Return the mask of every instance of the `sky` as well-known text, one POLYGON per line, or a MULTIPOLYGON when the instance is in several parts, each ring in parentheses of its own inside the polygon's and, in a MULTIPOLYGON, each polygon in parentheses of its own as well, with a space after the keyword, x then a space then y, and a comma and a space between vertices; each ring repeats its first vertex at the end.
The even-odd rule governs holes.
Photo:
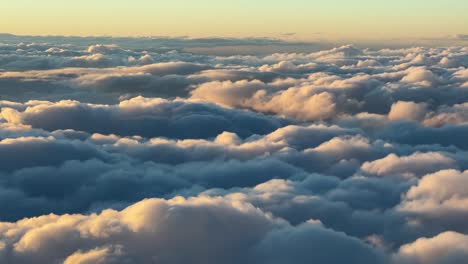
POLYGON ((264 1, 194 1, 0 0, 0 193, 0 264, 151 264, 155 263, 174 264, 464 264, 468 258, 468 64, 467 1, 394 1, 264 1))
POLYGON ((468 33, 468 2, 460 0, 414 0, 410 1, 398 0, 391 1, 375 0, 331 0, 325 1, 307 0, 274 1, 260 0, 254 1, 240 0, 236 1, 202 0, 197 1, 183 0, 164 1, 136 0, 131 1, 115 0, 103 0, 99 1, 87 0, 76 1, 64 0, 12 0, 0 0, 0 32, 24 35, 75 35, 84 36, 95 35, 128 36, 179 36, 202 37, 218 36, 227 37, 269 37, 299 40, 336 39, 384 39, 407 38, 438 38, 468 33))

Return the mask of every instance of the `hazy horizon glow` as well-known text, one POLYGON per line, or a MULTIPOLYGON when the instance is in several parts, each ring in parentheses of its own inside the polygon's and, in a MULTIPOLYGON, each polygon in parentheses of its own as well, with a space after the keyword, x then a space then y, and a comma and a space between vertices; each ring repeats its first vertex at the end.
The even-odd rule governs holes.
POLYGON ((347 1, 341 0, 319 1, 294 0, 286 2, 260 0, 255 2, 243 0, 233 2, 209 0, 195 1, 176 0, 172 1, 152 1, 146 0, 124 1, 93 1, 89 0, 73 1, 47 0, 43 1, 17 0, 0 3, 0 32, 24 35, 75 35, 80 36, 99 35, 122 36, 179 36, 202 37, 216 36, 227 37, 270 37, 303 40, 334 39, 366 40, 371 39, 420 38, 439 38, 468 33, 468 2, 454 0, 438 1, 434 0, 396 1, 347 1))
POLYGON ((200 264, 461 264, 468 258, 468 2, 459 0, 328 1, 294 0, 183 1, 13 0, 0 6, 0 264, 200 264))

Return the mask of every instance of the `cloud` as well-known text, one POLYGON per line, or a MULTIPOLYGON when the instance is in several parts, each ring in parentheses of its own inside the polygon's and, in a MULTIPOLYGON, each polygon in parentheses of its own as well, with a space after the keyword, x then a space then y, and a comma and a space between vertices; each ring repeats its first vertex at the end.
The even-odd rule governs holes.
POLYGON ((86 160, 92 158, 108 159, 108 157, 105 153, 88 144, 84 144, 72 141, 56 139, 52 137, 20 137, 18 138, 8 138, 0 141, 0 157, 4 162, 0 165, 0 169, 4 171, 9 171, 26 167, 46 165, 56 165, 68 160, 86 160), (51 153, 48 155, 44 155, 44 153, 51 153))
POLYGON ((425 115, 427 110, 426 111, 427 106, 423 103, 419 104, 412 102, 405 102, 399 101, 395 103, 392 106, 388 115, 389 120, 414 120, 418 121, 423 119, 425 115))
POLYGON ((65 65, 60 69, 30 71, 24 72, 6 72, 0 73, 0 79, 3 81, 9 81, 21 85, 32 81, 41 83, 45 82, 63 86, 81 93, 89 92, 89 90, 94 90, 100 93, 109 94, 110 98, 128 94, 139 95, 137 94, 156 95, 166 97, 172 97, 186 95, 191 82, 187 76, 210 68, 210 66, 200 64, 184 62, 163 62, 150 64, 141 66, 103 68, 112 66, 106 62, 106 58, 101 54, 94 54, 87 56, 82 56, 78 58, 74 58, 72 63, 65 65), (88 64, 86 68, 76 68, 79 67, 85 67, 84 63, 88 64), (102 68, 91 68, 98 66, 102 68), (96 65, 101 63, 105 63, 102 65, 96 65))
POLYGON ((282 116, 297 119, 301 121, 326 119, 332 116, 335 111, 335 106, 334 97, 332 94, 325 92, 314 94, 310 94, 305 90, 293 88, 277 92, 268 92, 268 88, 264 83, 257 81, 248 82, 244 81, 233 82, 227 81, 222 83, 218 82, 207 83, 200 86, 192 91, 192 98, 204 100, 221 104, 226 106, 253 109, 262 112, 276 113, 282 116))
POLYGON ((402 80, 402 82, 419 84, 423 86, 429 86, 433 84, 433 83, 437 81, 437 77, 430 70, 426 69, 423 67, 412 67, 407 70, 407 74, 402 80))
POLYGON ((468 123, 468 103, 462 104, 457 104, 450 107, 445 106, 441 107, 436 111, 429 114, 429 116, 424 119, 423 124, 429 126, 439 127, 448 124, 453 124, 462 125, 468 123))
POLYGON ((157 98, 136 97, 131 99, 122 101, 117 105, 103 105, 89 104, 68 100, 55 103, 47 102, 40 102, 27 108, 22 112, 9 108, 3 108, 1 114, 9 123, 20 123, 30 125, 35 128, 39 128, 51 131, 59 129, 72 129, 91 133, 114 134, 129 136, 137 135, 145 137, 152 137, 159 136, 177 138, 208 138, 213 137, 224 131, 232 131, 245 138, 253 134, 264 134, 272 131, 289 121, 244 111, 226 109, 212 105, 182 100, 168 100, 157 98))
POLYGON ((0 263, 312 263, 381 263, 404 264, 461 263, 466 257, 467 212, 468 124, 468 51, 465 47, 380 49, 348 45, 318 51, 318 45, 300 48, 304 44, 264 39, 229 39, 69 37, 36 37, 3 35, 0 47, 0 263))
POLYGON ((259 255, 266 259, 265 263, 285 264, 288 263, 310 263, 310 261, 333 263, 341 263, 345 262, 352 263, 386 263, 384 255, 358 240, 347 237, 342 233, 338 233, 330 230, 324 229, 317 224, 313 224, 308 223, 288 230, 281 230, 269 233, 258 247, 259 255), (339 250, 340 254, 332 254, 335 250, 339 250))
POLYGON ((416 123, 412 122, 398 122, 389 125, 380 130, 378 136, 384 139, 405 144, 416 145, 427 145, 436 144, 444 146, 455 146, 462 149, 467 149, 468 145, 462 140, 461 140, 468 129, 468 126, 464 124, 458 125, 446 125, 438 128, 430 127, 423 127, 416 123))
POLYGON ((117 251, 111 251, 114 250, 110 247, 104 247, 100 248, 92 249, 85 252, 77 251, 65 259, 64 264, 85 264, 90 263, 88 264, 95 263, 114 263, 118 262, 119 255, 120 257, 122 252, 117 250, 121 248, 116 246, 117 251))
POLYGON ((178 263, 182 262, 191 263, 220 261, 226 263, 231 263, 245 259, 243 252, 270 229, 280 224, 258 210, 248 205, 226 203, 219 199, 200 198, 187 200, 180 198, 167 201, 156 199, 149 199, 133 205, 120 212, 111 210, 107 210, 98 215, 77 215, 59 216, 51 215, 29 221, 17 222, 18 232, 12 240, 5 240, 1 242, 10 244, 9 249, 5 248, 2 253, 3 261, 14 262, 33 263, 75 258, 80 252, 93 250, 98 246, 112 245, 121 248, 120 262, 129 261, 144 263, 158 260, 167 263, 178 263), (228 225, 232 230, 228 233, 222 232, 228 225), (187 231, 191 234, 187 240, 187 231), (178 254, 182 250, 186 254, 178 254))
POLYGON ((265 71, 268 72, 272 72, 291 73, 304 73, 311 72, 317 69, 317 64, 313 63, 309 63, 301 65, 296 65, 293 63, 286 61, 280 61, 279 63, 272 65, 271 66, 266 64, 260 67, 259 70, 263 72, 265 71))
POLYGON ((328 259, 333 263, 340 263, 344 260, 353 259, 353 263, 384 263, 381 253, 358 240, 325 228, 319 224, 312 222, 294 227, 279 219, 275 219, 249 204, 228 202, 221 199, 200 196, 189 199, 179 197, 169 200, 147 199, 132 205, 121 211, 106 210, 99 214, 85 215, 51 215, 22 220, 15 223, 0 223, 2 233, 10 229, 11 236, 2 239, 3 247, 0 252, 0 257, 3 261, 12 262, 32 263, 64 260, 69 263, 84 261, 110 261, 113 257, 117 263, 133 262, 148 263, 156 260, 168 263, 236 263, 240 261, 244 263, 288 263, 292 261, 304 262, 312 259, 320 260, 328 259), (325 252, 339 250, 344 253, 331 257, 325 252), (304 245, 310 245, 314 250, 305 249, 304 245), (278 240, 278 237, 287 238, 287 241, 278 240), (274 254, 279 254, 277 259, 274 254))
POLYGON ((464 187, 468 178, 466 176, 468 173, 452 169, 443 170, 427 175, 420 179, 417 185, 409 189, 398 208, 399 211, 408 215, 411 222, 416 228, 420 228, 420 225, 427 224, 433 226, 433 230, 447 230, 447 228, 453 231, 467 232, 467 224, 460 220, 465 218, 468 212, 466 206, 468 194, 464 187), (438 186, 443 186, 443 188, 438 188, 438 186))
POLYGON ((374 174, 381 176, 388 175, 393 175, 403 177, 415 177, 424 175, 432 172, 436 172, 440 170, 452 168, 456 168, 457 165, 455 160, 440 153, 436 152, 421 153, 417 152, 409 156, 400 157, 392 153, 384 158, 370 162, 366 162, 361 166, 361 170, 367 173, 374 174))
POLYGON ((466 235, 448 231, 431 238, 421 238, 410 244, 405 245, 400 248, 395 258, 398 263, 418 263, 430 264, 434 263, 449 264, 463 262, 467 256, 468 238, 466 235))

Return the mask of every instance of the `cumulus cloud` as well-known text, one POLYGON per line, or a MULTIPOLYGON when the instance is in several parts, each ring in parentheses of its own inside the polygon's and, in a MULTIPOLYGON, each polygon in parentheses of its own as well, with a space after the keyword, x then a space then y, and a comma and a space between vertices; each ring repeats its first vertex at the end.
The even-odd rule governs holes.
POLYGON ((418 185, 411 188, 406 195, 402 209, 405 210, 415 212, 422 212, 430 214, 439 215, 441 210, 455 210, 460 209, 462 213, 465 207, 464 205, 467 193, 464 187, 468 179, 466 176, 468 172, 462 172, 455 170, 441 170, 441 171, 431 174, 425 176, 419 181, 418 185), (445 188, 436 188, 441 185, 445 188))
POLYGON ((16 230, 2 240, 4 246, 0 252, 0 258, 7 262, 33 263, 49 261, 57 262, 65 259, 65 263, 86 263, 85 261, 100 261, 104 263, 112 263, 112 259, 118 263, 134 262, 141 263, 150 263, 156 261, 167 263, 244 263, 289 263, 293 261, 326 260, 336 264, 351 258, 357 262, 384 263, 381 253, 359 240, 348 237, 344 234, 329 230, 312 221, 296 227, 291 226, 285 222, 274 218, 249 204, 228 202, 218 198, 202 197, 187 199, 177 197, 171 200, 148 199, 132 205, 121 211, 105 210, 99 214, 85 215, 50 215, 32 219, 26 219, 13 223, 0 223, 0 229, 3 233, 15 227, 16 230), (332 257, 325 253, 332 247, 344 253, 332 257), (307 249, 305 245, 311 246, 313 250, 307 249), (281 240, 287 237, 287 241, 281 240))
POLYGON ((410 188, 404 196, 402 201, 396 210, 408 216, 408 224, 413 228, 431 235, 436 231, 445 231, 449 230, 453 231, 466 232, 468 228, 466 224, 462 219, 465 219, 468 212, 466 205, 468 196, 466 191, 467 171, 463 172, 451 169, 449 170, 442 170, 433 174, 429 174, 420 179, 417 185, 410 188), (424 225, 431 226, 431 229, 425 230, 422 226, 424 225))
POLYGON ((455 160, 440 153, 436 152, 422 153, 418 152, 408 156, 400 157, 392 153, 384 158, 370 162, 366 162, 361 166, 361 170, 367 173, 379 175, 379 176, 386 175, 392 175, 404 177, 415 177, 424 175, 428 173, 451 168, 456 168, 457 164, 455 160))
POLYGON ((59 129, 71 129, 93 133, 127 135, 131 136, 136 135, 147 137, 157 136, 183 138, 206 138, 213 137, 224 131, 234 132, 244 137, 254 134, 264 134, 270 132, 288 122, 288 121, 250 112, 220 108, 212 105, 183 100, 167 100, 159 98, 152 98, 137 97, 122 101, 117 105, 104 105, 88 104, 70 100, 55 102, 41 102, 33 103, 21 112, 12 108, 2 108, 1 116, 10 123, 30 125, 35 128, 39 128, 51 131, 59 129))
POLYGON ((405 102, 399 101, 395 103, 392 106, 388 115, 389 120, 414 120, 419 121, 424 118, 425 115, 427 110, 425 109, 427 108, 426 104, 422 103, 418 104, 413 102, 405 102))
POLYGON ((245 81, 232 82, 228 81, 223 83, 217 82, 203 84, 192 91, 192 98, 213 102, 232 107, 237 107, 257 110, 261 112, 274 113, 302 121, 326 119, 332 117, 336 107, 332 93, 324 92, 314 94, 306 89, 291 88, 276 92, 268 92, 268 87, 264 83, 257 81, 249 82, 245 81))
POLYGON ((421 238, 410 244, 405 245, 400 248, 395 258, 397 263, 420 263, 429 264, 436 263, 447 264, 463 262, 467 257, 468 241, 468 237, 463 234, 448 231, 431 238, 421 238))

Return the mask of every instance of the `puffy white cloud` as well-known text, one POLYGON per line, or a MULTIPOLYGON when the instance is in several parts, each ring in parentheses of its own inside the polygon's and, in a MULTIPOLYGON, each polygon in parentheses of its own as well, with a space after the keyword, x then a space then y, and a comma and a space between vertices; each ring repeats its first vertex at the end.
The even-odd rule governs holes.
POLYGON ((373 59, 367 59, 365 60, 360 60, 356 65, 356 67, 377 67, 382 65, 377 60, 373 59))
POLYGON ((429 126, 439 127, 444 125, 451 124, 460 125, 468 123, 468 103, 461 104, 457 104, 450 107, 444 106, 440 107, 437 111, 432 112, 424 119, 423 124, 429 126))
POLYGON ((269 65, 265 64, 258 69, 263 72, 264 71, 274 72, 287 73, 304 73, 311 72, 315 70, 316 70, 318 65, 315 63, 310 63, 298 65, 288 61, 280 61, 280 62, 273 65, 269 65))
POLYGON ((111 53, 116 51, 119 50, 118 46, 114 44, 107 44, 109 45, 103 44, 95 44, 97 45, 92 45, 87 48, 86 51, 90 53, 111 53))
POLYGON ((284 90, 275 92, 264 83, 257 81, 250 82, 246 81, 228 82, 215 82, 203 84, 192 91, 192 98, 205 100, 232 107, 238 107, 257 110, 257 111, 275 113, 283 116, 297 119, 301 121, 316 120, 326 119, 332 117, 335 112, 336 105, 333 94, 327 92, 315 93, 309 89, 291 88, 284 90))
POLYGON ((438 172, 424 176, 417 185, 411 188, 406 195, 400 210, 439 216, 443 218, 445 210, 447 212, 452 211, 464 213, 468 213, 466 205, 468 201, 468 192, 465 187, 468 181, 468 171, 463 172, 455 170, 442 170, 438 172))
POLYGON ((399 102, 394 103, 391 108, 389 113, 388 114, 388 118, 391 120, 414 120, 419 121, 423 119, 427 111, 427 107, 426 104, 422 103, 418 104, 413 102, 409 102, 397 101, 399 102))
POLYGON ((417 177, 431 172, 435 172, 440 170, 453 168, 457 168, 457 162, 453 159, 437 152, 433 152, 423 153, 417 152, 409 156, 400 157, 392 153, 384 158, 369 162, 364 162, 360 169, 364 172, 381 176, 390 175, 407 178, 408 177, 417 177))
POLYGON ((276 219, 247 203, 226 201, 222 199, 201 196, 188 199, 177 197, 171 200, 147 199, 132 205, 121 211, 105 210, 99 214, 83 215, 51 215, 22 220, 14 223, 0 223, 1 241, 4 245, 0 252, 0 258, 3 262, 14 263, 39 263, 65 261, 65 263, 124 263, 130 262, 145 263, 160 261, 167 263, 272 263, 288 263, 296 261, 302 262, 312 260, 322 261, 327 260, 331 263, 340 263, 344 260, 354 259, 353 263, 384 263, 383 254, 358 240, 325 228, 312 221, 296 227, 291 226, 280 219, 276 219), (325 253, 334 250, 340 250, 343 254, 331 256, 325 253), (287 241, 280 242, 277 237, 288 237, 287 241))
POLYGON ((394 258, 396 263, 429 264, 455 264, 464 262, 468 256, 468 236, 464 234, 448 231, 431 238, 421 238, 409 244, 403 245, 399 250, 397 254, 394 258))
MULTIPOLYGON (((74 253, 65 259, 64 264, 91 264, 95 263, 100 264, 122 262, 118 259, 122 255, 120 251, 115 252, 111 252, 111 249, 108 247, 104 247, 102 248, 98 248, 94 249, 84 252, 78 251, 74 253)), ((121 247, 116 247, 119 248, 121 247)))
POLYGON ((463 172, 451 169, 452 170, 442 170, 433 174, 429 174, 420 179, 417 185, 410 188, 403 198, 402 202, 397 208, 398 211, 408 216, 408 224, 413 228, 419 230, 424 233, 432 234, 435 230, 444 231, 450 230, 454 231, 465 232, 468 230, 465 220, 468 214, 468 193, 466 187, 468 179, 468 175, 467 171, 463 172))

